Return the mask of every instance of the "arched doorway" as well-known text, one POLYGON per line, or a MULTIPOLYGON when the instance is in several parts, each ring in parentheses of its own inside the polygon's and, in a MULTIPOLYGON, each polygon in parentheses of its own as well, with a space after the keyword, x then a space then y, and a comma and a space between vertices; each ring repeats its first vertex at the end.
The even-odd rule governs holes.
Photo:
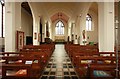
POLYGON ((33 30, 33 19, 31 10, 29 5, 28 2, 24 2, 22 3, 21 4, 21 27, 22 25, 21 30, 24 32, 25 36, 24 34, 25 40, 25 45, 28 45, 33 44, 33 33, 32 35, 33 31, 32 28, 33 30))

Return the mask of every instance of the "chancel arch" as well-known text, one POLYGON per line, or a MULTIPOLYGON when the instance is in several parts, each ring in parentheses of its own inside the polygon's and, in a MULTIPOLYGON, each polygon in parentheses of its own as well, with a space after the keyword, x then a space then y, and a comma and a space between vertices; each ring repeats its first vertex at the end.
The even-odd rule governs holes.
POLYGON ((68 23, 69 17, 65 14, 61 12, 59 12, 55 13, 55 14, 51 16, 52 25, 52 29, 53 31, 52 32, 53 36, 52 36, 54 41, 56 42, 60 41, 58 42, 63 42, 67 41, 68 31, 68 23))

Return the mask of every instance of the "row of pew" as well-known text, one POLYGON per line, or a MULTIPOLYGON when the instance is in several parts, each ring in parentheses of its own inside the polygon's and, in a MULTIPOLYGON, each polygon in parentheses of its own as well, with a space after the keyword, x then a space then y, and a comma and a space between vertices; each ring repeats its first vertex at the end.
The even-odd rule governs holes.
POLYGON ((65 44, 65 49, 71 60, 75 68, 76 72, 77 72, 79 77, 81 78, 79 79, 103 79, 107 78, 112 79, 116 79, 114 78, 120 79, 120 70, 119 72, 120 64, 119 66, 120 62, 120 58, 118 58, 118 64, 116 64, 116 53, 114 52, 99 52, 98 47, 99 46, 91 45, 79 45, 69 44, 65 44))
POLYGON ((39 46, 35 45, 37 46, 33 45, 28 45, 23 47, 23 49, 22 49, 18 52, 2 52, 0 53, 1 57, 2 65, 2 79, 39 79, 41 75, 42 74, 44 69, 48 62, 48 61, 50 58, 55 48, 55 45, 53 44, 44 44, 39 46))

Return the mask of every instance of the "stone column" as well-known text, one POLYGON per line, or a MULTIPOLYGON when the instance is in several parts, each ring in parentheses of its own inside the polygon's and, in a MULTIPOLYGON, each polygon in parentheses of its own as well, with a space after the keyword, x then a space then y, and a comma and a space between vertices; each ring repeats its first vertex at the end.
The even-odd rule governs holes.
POLYGON ((15 52, 16 50, 16 42, 17 44, 16 39, 16 30, 19 30, 18 27, 21 27, 21 3, 10 2, 6 2, 5 5, 5 52, 15 52))
POLYGON ((115 38, 114 31, 114 2, 101 2, 100 4, 99 2, 98 9, 99 7, 99 12, 98 13, 99 17, 98 22, 99 20, 98 24, 99 22, 99 51, 102 52, 113 52, 114 50, 114 43, 115 41, 114 36, 115 38))

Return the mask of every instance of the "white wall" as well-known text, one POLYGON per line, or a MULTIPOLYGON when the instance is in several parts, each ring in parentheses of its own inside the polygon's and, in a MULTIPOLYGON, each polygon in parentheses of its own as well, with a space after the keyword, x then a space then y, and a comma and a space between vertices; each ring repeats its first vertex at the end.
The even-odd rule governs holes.
POLYGON ((80 21, 79 25, 80 23, 79 27, 80 26, 79 30, 80 29, 79 31, 81 31, 77 34, 80 35, 80 45, 84 45, 83 41, 86 41, 87 40, 86 36, 87 38, 87 33, 86 33, 85 34, 85 39, 83 39, 83 33, 82 33, 84 29, 85 31, 86 32, 86 17, 87 14, 91 5, 91 3, 84 3, 82 7, 83 7, 83 9, 81 13, 80 19, 79 23, 80 21))
POLYGON ((31 15, 23 8, 21 8, 21 31, 23 31, 25 35, 25 37, 24 41, 25 39, 24 43, 26 44, 26 36, 32 36, 33 34, 32 29, 33 31, 33 20, 31 15))
POLYGON ((0 38, 0 46, 3 45, 4 45, 4 38, 0 38))
POLYGON ((92 11, 89 11, 89 13, 92 18, 92 25, 93 29, 92 27, 93 30, 91 31, 87 31, 87 37, 90 37, 88 38, 90 39, 87 38, 87 43, 91 42, 98 43, 98 15, 92 11))

